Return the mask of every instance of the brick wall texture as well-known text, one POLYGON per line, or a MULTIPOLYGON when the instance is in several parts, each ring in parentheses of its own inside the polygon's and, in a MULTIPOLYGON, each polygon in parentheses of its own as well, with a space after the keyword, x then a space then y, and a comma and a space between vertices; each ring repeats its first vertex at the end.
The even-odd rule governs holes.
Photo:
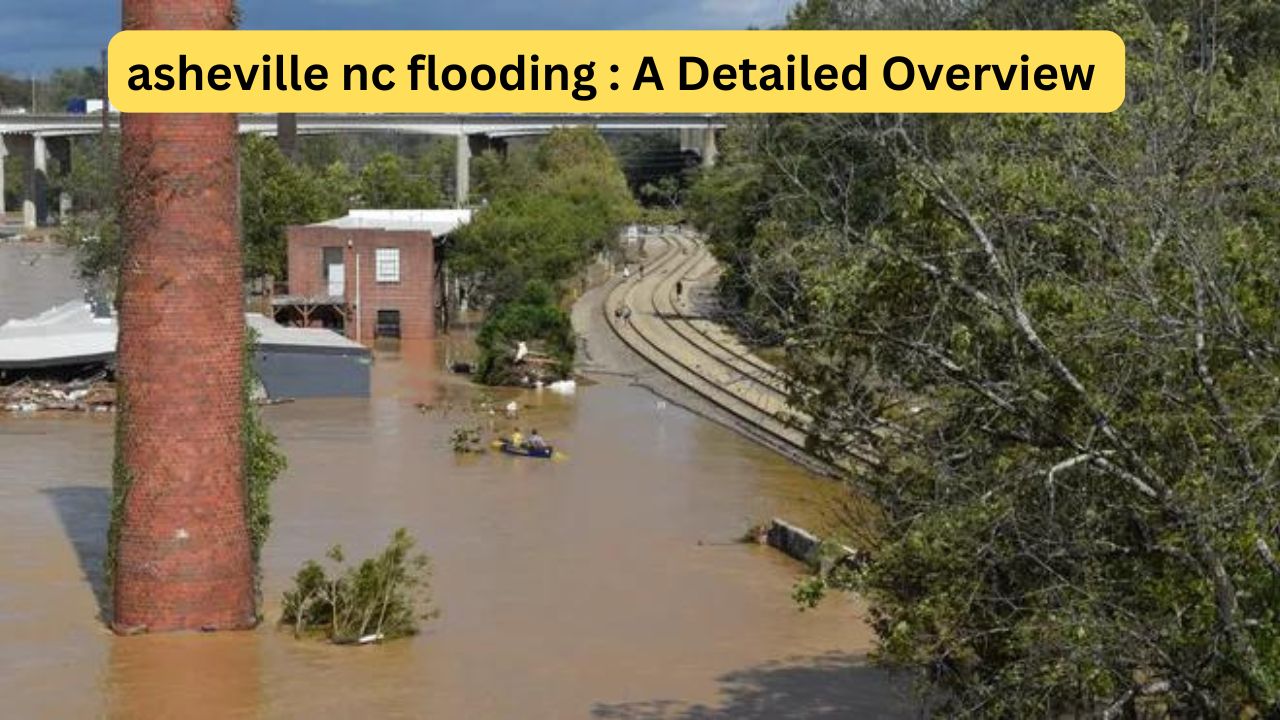
MULTIPOLYGON (((132 483, 124 499, 114 584, 113 623, 117 630, 235 629, 254 625, 254 573, 244 508, 241 385, 244 329, 239 232, 236 116, 127 114, 122 117, 123 216, 126 245, 120 314, 119 368, 122 396, 120 457, 132 483)), ((229 29, 232 0, 123 0, 125 29, 229 29)))
POLYGON ((348 337, 364 343, 373 342, 378 310, 396 310, 400 312, 401 338, 405 340, 429 339, 435 337, 434 238, 430 232, 389 231, 377 229, 351 229, 313 225, 287 227, 288 285, 290 294, 308 297, 327 296, 328 289, 323 260, 325 247, 341 248, 343 252, 345 300, 348 306, 355 307, 357 285, 355 256, 359 254, 359 324, 353 316, 349 317, 345 329, 348 337), (375 254, 378 248, 396 248, 400 250, 400 282, 377 282, 375 254))

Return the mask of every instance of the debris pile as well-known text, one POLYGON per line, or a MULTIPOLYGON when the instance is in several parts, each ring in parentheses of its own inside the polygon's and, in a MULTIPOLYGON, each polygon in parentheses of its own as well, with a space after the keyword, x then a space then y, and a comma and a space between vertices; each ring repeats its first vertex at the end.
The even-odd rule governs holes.
POLYGON ((107 377, 106 371, 91 376, 65 382, 24 378, 7 385, 0 385, 0 409, 11 412, 24 413, 54 410, 88 412, 104 412, 112 410, 116 403, 116 390, 114 384, 107 377))

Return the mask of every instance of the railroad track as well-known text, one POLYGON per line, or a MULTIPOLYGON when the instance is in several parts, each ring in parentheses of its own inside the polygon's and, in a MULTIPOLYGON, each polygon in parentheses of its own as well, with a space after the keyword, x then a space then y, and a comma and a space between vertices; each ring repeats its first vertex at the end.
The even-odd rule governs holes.
POLYGON ((698 271, 706 272, 714 267, 714 261, 698 246, 682 237, 664 237, 668 250, 649 268, 645 277, 622 281, 607 294, 603 309, 607 323, 622 341, 660 370, 691 391, 707 400, 761 434, 829 471, 834 469, 812 455, 807 446, 803 418, 791 413, 786 404, 787 394, 777 371, 716 339, 695 324, 701 321, 680 311, 674 298, 675 283, 688 279, 698 271), (624 306, 633 309, 629 321, 618 318, 614 311, 624 306))
POLYGON ((680 308, 680 299, 674 291, 679 281, 691 281, 702 277, 716 267, 717 263, 701 243, 678 236, 672 239, 681 252, 692 256, 691 261, 675 271, 657 288, 652 296, 654 311, 670 322, 669 326, 688 342, 700 348, 767 394, 775 396, 786 403, 788 396, 785 376, 771 365, 757 357, 734 339, 724 338, 723 333, 715 324, 699 316, 689 315, 680 308))

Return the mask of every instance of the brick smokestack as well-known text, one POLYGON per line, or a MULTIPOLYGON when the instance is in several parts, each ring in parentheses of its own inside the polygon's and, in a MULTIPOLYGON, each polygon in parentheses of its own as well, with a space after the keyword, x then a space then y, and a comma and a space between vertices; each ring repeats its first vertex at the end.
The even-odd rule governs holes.
MULTIPOLYGON (((125 243, 118 357, 122 407, 118 461, 129 484, 124 496, 114 572, 114 626, 118 631, 246 628, 255 624, 254 574, 245 514, 241 392, 244 329, 238 193, 237 118, 229 114, 125 114, 122 118, 122 220, 125 243)), ((233 0, 123 0, 124 29, 232 29, 233 0)))

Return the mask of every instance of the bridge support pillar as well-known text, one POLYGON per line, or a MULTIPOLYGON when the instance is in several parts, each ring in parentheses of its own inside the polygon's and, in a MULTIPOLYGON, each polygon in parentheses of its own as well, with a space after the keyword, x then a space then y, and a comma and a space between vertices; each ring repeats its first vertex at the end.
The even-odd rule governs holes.
POLYGON ((714 166, 718 158, 718 149, 716 131, 713 127, 705 128, 701 151, 702 166, 705 168, 714 166))
POLYGON ((681 128, 677 131, 679 134, 679 146, 682 153, 697 149, 696 145, 692 137, 692 130, 689 128, 681 128))
POLYGON ((5 174, 6 170, 5 163, 6 157, 8 153, 3 134, 0 137, 0 222, 3 222, 7 211, 5 195, 5 174))
POLYGON ((296 162, 298 158, 298 134, 297 115, 293 113, 278 113, 277 118, 277 144, 282 153, 291 161, 296 162))
MULTIPOLYGON (((68 137, 52 137, 47 139, 47 156, 52 158, 56 163, 59 177, 64 179, 69 177, 72 169, 72 139, 68 137)), ((59 222, 65 221, 72 209, 72 195, 64 186, 58 193, 58 204, 59 222)))
POLYGON ((47 222, 47 166, 48 154, 45 138, 37 133, 20 137, 19 151, 23 157, 27 171, 26 185, 23 201, 23 224, 25 229, 33 229, 47 222))
POLYGON ((679 146, 682 154, 692 152, 698 155, 704 168, 714 166, 718 157, 718 151, 716 131, 713 127, 700 128, 696 127, 686 127, 678 130, 679 136, 679 146))
POLYGON ((456 157, 455 192, 456 207, 463 208, 471 201, 469 196, 471 184, 470 163, 472 158, 487 151, 495 151, 504 156, 506 152, 506 139, 492 137, 482 134, 458 135, 458 141, 456 157))
POLYGON ((457 208, 464 208, 469 202, 470 180, 470 161, 472 156, 471 137, 465 134, 459 134, 457 138, 455 175, 455 202, 457 208))

